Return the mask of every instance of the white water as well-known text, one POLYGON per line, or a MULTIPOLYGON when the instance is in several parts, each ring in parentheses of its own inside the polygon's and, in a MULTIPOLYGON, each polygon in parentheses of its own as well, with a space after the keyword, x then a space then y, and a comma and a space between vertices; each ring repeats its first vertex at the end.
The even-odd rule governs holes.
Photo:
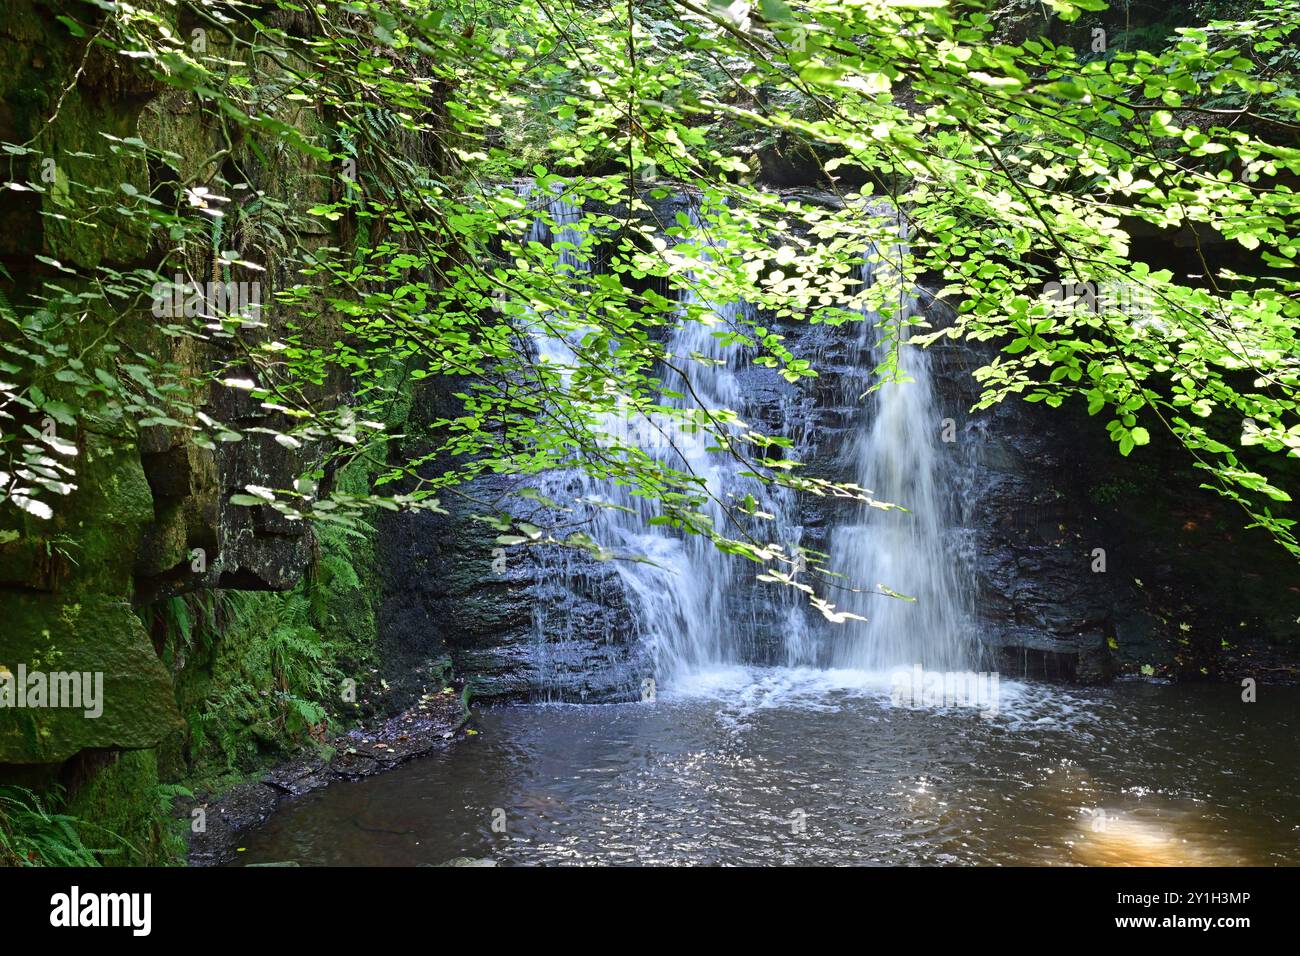
MULTIPOLYGON (((884 381, 872 397, 869 420, 845 449, 856 471, 856 481, 878 499, 909 509, 888 511, 862 504, 853 522, 834 529, 830 564, 869 592, 846 595, 839 605, 868 619, 864 622, 849 621, 832 657, 836 665, 875 671, 914 664, 937 671, 966 669, 972 664, 973 648, 969 599, 973 586, 946 534, 952 523, 950 499, 959 466, 953 445, 941 446, 943 422, 938 409, 928 354, 908 342, 908 319, 917 314, 916 302, 908 290, 899 288, 896 313, 887 322, 898 330, 894 337, 883 334, 878 313, 868 313, 861 325, 862 343, 877 364, 885 359, 887 350, 895 347, 900 380, 884 381), (889 596, 883 588, 902 593, 914 601, 889 596)), ((869 260, 861 267, 864 285, 875 281, 896 283, 892 269, 869 260)))
MULTIPOLYGON (((620 556, 646 558, 646 562, 620 560, 615 564, 641 640, 649 650, 656 680, 665 683, 694 670, 740 662, 744 650, 736 638, 745 623, 737 615, 754 614, 754 606, 735 601, 738 575, 751 582, 754 565, 723 554, 703 535, 681 534, 647 522, 661 512, 656 504, 575 470, 549 475, 541 490, 558 501, 607 501, 619 508, 588 508, 595 517, 587 533, 620 556)), ((723 535, 739 536, 724 507, 731 496, 752 493, 774 520, 763 532, 785 537, 787 548, 797 544, 799 531, 790 516, 791 497, 739 476, 748 466, 725 452, 709 449, 715 444, 707 432, 684 429, 682 418, 666 415, 645 416, 634 412, 625 416, 611 414, 598 424, 606 434, 637 445, 677 470, 699 477, 710 496, 702 511, 723 535)), ((688 272, 679 295, 682 317, 667 340, 668 364, 659 371, 665 388, 684 397, 666 397, 662 403, 678 409, 743 410, 743 400, 736 374, 744 358, 738 350, 724 348, 713 333, 732 327, 745 306, 740 303, 703 304, 691 288, 695 276, 688 272)), ((537 222, 528 238, 544 242, 567 241, 579 245, 582 237, 572 228, 581 211, 556 196, 544 200, 555 230, 537 222)), ((540 359, 562 368, 572 367, 576 356, 568 345, 582 330, 561 337, 535 329, 533 337, 540 359)), ((538 605, 534 616, 540 645, 553 644, 572 625, 565 608, 538 605)), ((579 587, 585 564, 569 554, 551 555, 545 576, 563 579, 569 592, 579 587)), ((560 261, 576 273, 591 270, 590 260, 566 251, 560 261)), ((790 612, 792 605, 782 613, 802 627, 790 612)))
MULTIPOLYGON (((657 681, 667 687, 753 661, 755 633, 780 631, 777 661, 795 668, 829 660, 835 668, 881 672, 900 665, 952 670, 970 666, 967 585, 943 538, 948 519, 945 459, 937 446, 940 428, 926 354, 904 342, 898 363, 911 382, 886 383, 863 405, 863 425, 847 447, 857 482, 881 499, 906 506, 911 512, 886 512, 863 505, 851 523, 833 531, 831 565, 852 584, 874 590, 878 584, 917 599, 910 602, 876 593, 828 592, 830 602, 869 619, 823 628, 794 589, 754 583, 755 564, 719 552, 705 536, 683 534, 648 523, 658 506, 575 470, 548 475, 541 490, 558 501, 605 500, 625 509, 579 509, 595 516, 585 531, 618 554, 644 556, 651 564, 621 560, 615 564, 640 639, 649 652, 657 681)), ((701 433, 686 433, 677 418, 609 415, 600 425, 608 433, 636 444, 677 469, 700 477, 712 498, 703 510, 725 536, 740 536, 721 505, 731 496, 754 495, 774 520, 751 530, 793 552, 802 537, 794 495, 740 476, 747 466, 726 453, 711 450, 701 433)), ((723 347, 713 333, 735 323, 745 306, 739 303, 704 303, 693 292, 694 273, 687 271, 680 320, 668 339, 669 365, 661 370, 664 387, 686 397, 664 401, 679 409, 732 409, 745 418, 745 401, 738 374, 746 358, 738 349, 723 347), (688 308, 703 304, 698 321, 687 318, 688 308)), ((542 662, 574 627, 571 601, 537 602, 535 624, 542 662)), ((555 230, 537 222, 528 238, 543 242, 567 241, 581 246, 581 235, 573 229, 581 211, 557 197, 543 200, 555 230)), ((534 328, 533 337, 540 359, 563 369, 572 366, 575 356, 569 345, 584 329, 561 335, 534 328)), ((561 582, 564 594, 580 593, 588 570, 569 553, 550 556, 543 579, 561 582)), ((861 324, 862 345, 879 361, 878 314, 867 314, 861 324)), ((576 273, 591 272, 591 261, 569 250, 560 262, 576 273)), ((862 272, 865 284, 878 278, 869 263, 862 272)), ((863 368, 862 390, 872 370, 863 368)))

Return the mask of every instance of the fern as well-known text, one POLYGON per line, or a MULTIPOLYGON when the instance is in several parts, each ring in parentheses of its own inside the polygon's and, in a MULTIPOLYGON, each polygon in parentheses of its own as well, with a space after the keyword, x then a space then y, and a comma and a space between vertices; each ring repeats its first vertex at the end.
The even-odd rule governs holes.
POLYGON ((194 799, 194 791, 184 786, 176 784, 158 784, 155 790, 155 794, 158 801, 158 808, 163 816, 170 815, 174 800, 178 797, 194 799))
POLYGON ((0 864, 27 866, 92 867, 100 866, 97 855, 118 852, 110 849, 97 849, 86 846, 78 832, 77 825, 86 825, 74 817, 50 811, 39 796, 26 788, 15 786, 0 786, 0 864))
POLYGON ((348 559, 340 555, 330 554, 323 554, 318 563, 321 586, 331 588, 361 588, 361 581, 355 569, 348 559))
MULTIPOLYGON (((300 742, 305 734, 319 737, 319 728, 328 716, 323 702, 339 684, 335 652, 315 625, 311 586, 293 592, 272 594, 232 593, 222 598, 222 640, 211 670, 221 676, 221 684, 212 686, 189 717, 191 758, 202 762, 215 757, 226 771, 246 770, 257 763, 261 746, 289 746, 300 742)), ((356 577, 351 569, 336 565, 324 574, 356 577)))

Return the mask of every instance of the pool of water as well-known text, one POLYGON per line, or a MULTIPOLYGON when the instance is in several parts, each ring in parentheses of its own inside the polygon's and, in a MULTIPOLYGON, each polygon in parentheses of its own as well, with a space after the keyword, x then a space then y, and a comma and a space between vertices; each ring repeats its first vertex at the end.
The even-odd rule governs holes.
POLYGON ((375 778, 337 785, 295 800, 247 838, 235 864, 293 860, 305 865, 435 865, 457 857, 491 858, 501 864, 1001 864, 1108 865, 1300 864, 1300 688, 1261 688, 1256 703, 1244 703, 1236 686, 1126 682, 1095 690, 1001 681, 995 707, 909 706, 891 695, 891 676, 854 671, 732 668, 701 674, 642 703, 597 706, 525 705, 481 709, 470 725, 477 733, 441 752, 375 778))

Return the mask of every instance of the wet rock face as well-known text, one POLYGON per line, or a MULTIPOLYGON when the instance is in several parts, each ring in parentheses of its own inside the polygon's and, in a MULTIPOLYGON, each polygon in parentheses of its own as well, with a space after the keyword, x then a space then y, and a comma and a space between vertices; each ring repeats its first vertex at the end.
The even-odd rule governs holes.
POLYGON ((406 566, 408 573, 385 575, 385 609, 380 622, 381 646, 388 668, 402 660, 421 665, 445 648, 457 674, 466 679, 475 698, 554 700, 595 703, 633 698, 648 667, 638 665, 645 653, 636 637, 616 568, 573 552, 563 555, 572 565, 563 582, 553 575, 558 548, 511 548, 508 553, 494 545, 496 532, 474 521, 469 508, 453 505, 448 515, 408 515, 385 522, 383 554, 395 559, 388 567, 406 566))
POLYGON ((982 358, 965 349, 942 349, 934 354, 947 412, 956 422, 957 441, 968 447, 969 481, 956 497, 960 523, 969 535, 969 557, 977 588, 975 606, 981 640, 999 670, 1016 675, 1095 681, 1107 679, 1113 671, 1106 640, 1115 630, 1114 577, 1108 577, 1110 550, 1094 558, 1093 547, 1105 549, 1107 542, 1099 539, 1097 520, 1075 488, 1062 481, 1080 446, 1092 444, 1096 422, 1080 422, 1062 409, 1049 416, 1029 406, 1008 403, 980 413, 967 413, 978 397, 978 387, 969 375, 971 360, 982 358))
POLYGON ((986 359, 976 347, 937 349, 934 353, 947 411, 958 423, 959 441, 970 443, 971 481, 959 498, 963 525, 970 535, 982 640, 1005 674, 1098 682, 1121 673, 1234 680, 1252 675, 1284 680, 1300 648, 1300 571, 1286 553, 1261 532, 1244 530, 1243 516, 1224 499, 1203 488, 1183 449, 1152 427, 1152 443, 1124 459, 1107 436, 1104 417, 1089 417, 1080 403, 1055 409, 1010 400, 990 410, 968 414, 980 390, 968 372, 986 359))
MULTIPOLYGON (((150 428, 140 435, 140 461, 154 501, 154 519, 147 525, 135 553, 135 602, 140 605, 202 588, 246 590, 288 590, 298 581, 312 558, 313 540, 309 524, 290 521, 270 507, 243 507, 230 504, 231 495, 244 494, 246 486, 281 487, 291 483, 308 462, 302 451, 285 449, 266 434, 247 433, 241 441, 220 444, 214 453, 197 447, 178 429, 150 428)), ((288 428, 278 416, 243 414, 231 407, 244 397, 214 386, 210 412, 242 429, 253 427, 288 428)))
MULTIPOLYGON (((186 428, 141 427, 118 412, 99 412, 58 424, 58 436, 76 446, 77 490, 58 503, 53 518, 43 522, 7 507, 0 515, 0 655, 0 667, 55 672, 103 672, 103 714, 90 720, 71 708, 0 712, 0 764, 55 764, 83 749, 152 747, 182 727, 170 678, 134 608, 199 588, 285 589, 293 585, 309 562, 314 544, 306 525, 286 522, 271 509, 232 507, 228 498, 250 484, 284 488, 311 461, 310 450, 288 451, 267 434, 250 433, 211 452, 194 445, 186 428)), ((125 182, 148 194, 160 173, 184 179, 203 170, 154 170, 128 154, 107 154, 100 130, 123 138, 143 133, 196 165, 215 152, 219 135, 186 100, 104 53, 91 51, 76 84, 62 91, 82 60, 84 41, 72 36, 48 4, 21 0, 6 7, 0 46, 0 140, 17 143, 32 141, 57 161, 57 177, 115 192, 125 182)), ((18 305, 50 275, 37 253, 84 272, 108 262, 123 270, 146 265, 156 256, 146 233, 112 218, 83 229, 57 207, 59 189, 38 193, 5 191, 0 201, 0 252, 14 281, 6 297, 18 305)), ((83 345, 103 339, 166 358, 197 374, 228 358, 212 346, 163 338, 148 304, 128 316, 93 311, 75 323, 83 345)), ((301 203, 320 197, 321 184, 308 165, 288 160, 270 174, 253 161, 246 165, 254 179, 265 175, 271 195, 301 203)), ((240 428, 282 426, 238 391, 216 386, 208 395, 207 412, 240 428)), ((46 393, 76 408, 82 404, 56 381, 40 382, 46 393)), ((113 357, 93 351, 85 356, 88 366, 112 369, 113 357)), ((260 299, 267 302, 279 274, 270 263, 260 299)), ((283 318, 266 309, 267 335, 276 335, 283 318)), ((246 258, 262 261, 254 227, 246 258)), ((341 394, 341 382, 329 382, 317 398, 341 394)))
MULTIPOLYGON (((1241 515, 1212 493, 1202 489, 1182 450, 1153 432, 1153 442, 1125 460, 1109 440, 1102 418, 1089 418, 1081 407, 1048 408, 1015 400, 972 414, 981 389, 971 374, 993 355, 984 347, 943 341, 929 350, 938 403, 936 430, 951 418, 954 441, 942 447, 962 460, 958 486, 951 488, 952 550, 968 563, 975 583, 974 609, 984 662, 1007 675, 1096 683, 1127 672, 1176 677, 1286 679, 1299 650, 1300 576, 1285 553, 1259 532, 1243 531, 1241 515)), ((470 518, 470 507, 448 503, 449 515, 390 516, 381 527, 386 559, 385 627, 391 658, 421 662, 446 653, 480 696, 517 699, 616 700, 637 696, 640 676, 652 672, 616 571, 575 553, 569 588, 543 574, 538 552, 516 548, 494 565, 495 532, 470 518)), ((869 360, 860 329, 774 322, 795 354, 812 360, 820 376, 795 386, 756 366, 738 372, 754 426, 793 437, 810 476, 852 481, 856 478, 842 453, 847 439, 861 426, 861 376, 869 360)), ((780 663, 780 627, 748 607, 735 609, 748 660, 780 663)), ((843 505, 806 495, 798 509, 805 546, 827 552, 843 505)), ((474 495, 491 500, 508 490, 495 479, 475 483, 474 495)), ((941 326, 948 320, 931 309, 930 321, 941 326)))
POLYGON ((474 508, 452 502, 447 515, 424 513, 386 516, 379 526, 384 596, 379 625, 386 680, 399 689, 410 677, 446 657, 476 698, 599 703, 634 699, 653 670, 638 635, 616 567, 581 553, 553 546, 502 549, 494 543, 498 533, 474 519, 474 508), (564 578, 556 578, 556 568, 567 562, 564 578))
MULTIPOLYGON (((484 513, 483 501, 504 500, 516 483, 494 476, 477 479, 463 490, 470 498, 449 494, 440 502, 446 512, 385 513, 377 528, 383 597, 379 619, 380 652, 386 680, 399 691, 425 671, 448 661, 478 699, 549 700, 591 703, 633 699, 650 669, 635 630, 616 567, 579 552, 554 546, 501 548, 496 542, 498 531, 474 516, 484 513), (564 580, 556 579, 554 568, 562 557, 569 569, 564 580)), ((446 397, 426 394, 425 401, 440 405, 446 397)), ((415 415, 435 415, 426 408, 415 415)))

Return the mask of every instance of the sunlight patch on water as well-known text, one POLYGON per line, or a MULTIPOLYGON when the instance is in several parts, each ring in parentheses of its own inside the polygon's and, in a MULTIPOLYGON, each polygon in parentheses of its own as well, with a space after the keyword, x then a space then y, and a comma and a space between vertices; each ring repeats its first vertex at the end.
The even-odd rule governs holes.
POLYGON ((1203 814, 1163 807, 1154 807, 1131 811, 1087 807, 1080 815, 1079 835, 1072 846, 1073 861, 1090 866, 1241 866, 1248 862, 1230 841, 1230 835, 1217 831, 1208 824, 1203 814))

